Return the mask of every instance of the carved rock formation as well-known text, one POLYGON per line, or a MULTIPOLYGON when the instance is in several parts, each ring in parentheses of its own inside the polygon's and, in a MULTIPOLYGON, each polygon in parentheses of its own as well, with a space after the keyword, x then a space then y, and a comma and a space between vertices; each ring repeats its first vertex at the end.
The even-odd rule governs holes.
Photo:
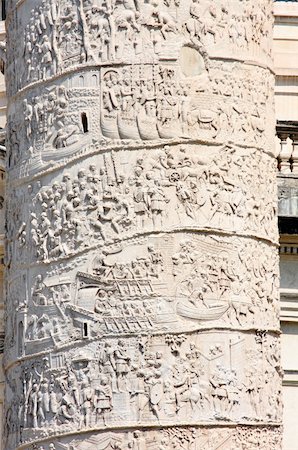
POLYGON ((83 450, 126 449, 232 450, 281 449, 281 376, 279 340, 278 271, 274 142, 273 76, 271 66, 272 0, 23 0, 10 0, 7 15, 7 54, 6 71, 9 99, 8 120, 7 291, 5 359, 6 388, 5 449, 83 450))

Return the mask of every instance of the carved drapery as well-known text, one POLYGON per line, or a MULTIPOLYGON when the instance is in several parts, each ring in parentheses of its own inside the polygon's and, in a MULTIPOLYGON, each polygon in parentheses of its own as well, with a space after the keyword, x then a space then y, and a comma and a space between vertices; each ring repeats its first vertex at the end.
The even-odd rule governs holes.
POLYGON ((226 1, 170 0, 97 0, 24 1, 8 3, 7 22, 8 147, 7 264, 7 321, 4 364, 7 378, 5 433, 7 449, 187 449, 209 449, 280 448, 281 433, 278 282, 273 95, 274 78, 271 69, 272 4, 269 0, 226 1))

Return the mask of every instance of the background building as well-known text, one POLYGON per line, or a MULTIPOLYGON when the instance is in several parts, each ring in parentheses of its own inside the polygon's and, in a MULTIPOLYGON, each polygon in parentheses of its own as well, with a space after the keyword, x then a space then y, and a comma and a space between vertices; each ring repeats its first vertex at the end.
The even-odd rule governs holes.
POLYGON ((281 288, 281 318, 282 340, 282 362, 285 373, 283 385, 284 409, 284 450, 293 450, 297 448, 298 433, 297 424, 298 415, 297 411, 298 395, 298 355, 296 350, 298 343, 298 2, 287 2, 277 1, 275 5, 274 51, 276 78, 276 91, 275 95, 276 105, 278 169, 279 201, 280 255, 281 288))

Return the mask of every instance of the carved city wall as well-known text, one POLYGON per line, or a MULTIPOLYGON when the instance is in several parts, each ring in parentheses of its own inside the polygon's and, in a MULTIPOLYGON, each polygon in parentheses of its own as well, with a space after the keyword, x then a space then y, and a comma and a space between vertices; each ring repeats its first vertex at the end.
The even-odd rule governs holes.
POLYGON ((5 431, 6 449, 87 450, 120 449, 230 449, 281 448, 281 374, 279 347, 278 269, 274 143, 273 76, 271 69, 272 1, 86 0, 36 1, 9 1, 7 24, 8 143, 7 270, 6 350, 4 364, 7 378, 5 431))

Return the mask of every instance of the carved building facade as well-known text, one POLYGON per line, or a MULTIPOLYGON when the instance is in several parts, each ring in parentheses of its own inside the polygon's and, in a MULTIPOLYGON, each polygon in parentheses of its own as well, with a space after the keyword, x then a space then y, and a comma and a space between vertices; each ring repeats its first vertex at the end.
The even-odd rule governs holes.
POLYGON ((6 288, 7 305, 4 367, 6 373, 5 450, 16 449, 190 449, 234 449, 281 448, 281 379, 279 331, 277 202, 272 63, 272 1, 185 1, 143 2, 35 1, 11 2, 7 6, 7 36, 8 146, 6 288))

